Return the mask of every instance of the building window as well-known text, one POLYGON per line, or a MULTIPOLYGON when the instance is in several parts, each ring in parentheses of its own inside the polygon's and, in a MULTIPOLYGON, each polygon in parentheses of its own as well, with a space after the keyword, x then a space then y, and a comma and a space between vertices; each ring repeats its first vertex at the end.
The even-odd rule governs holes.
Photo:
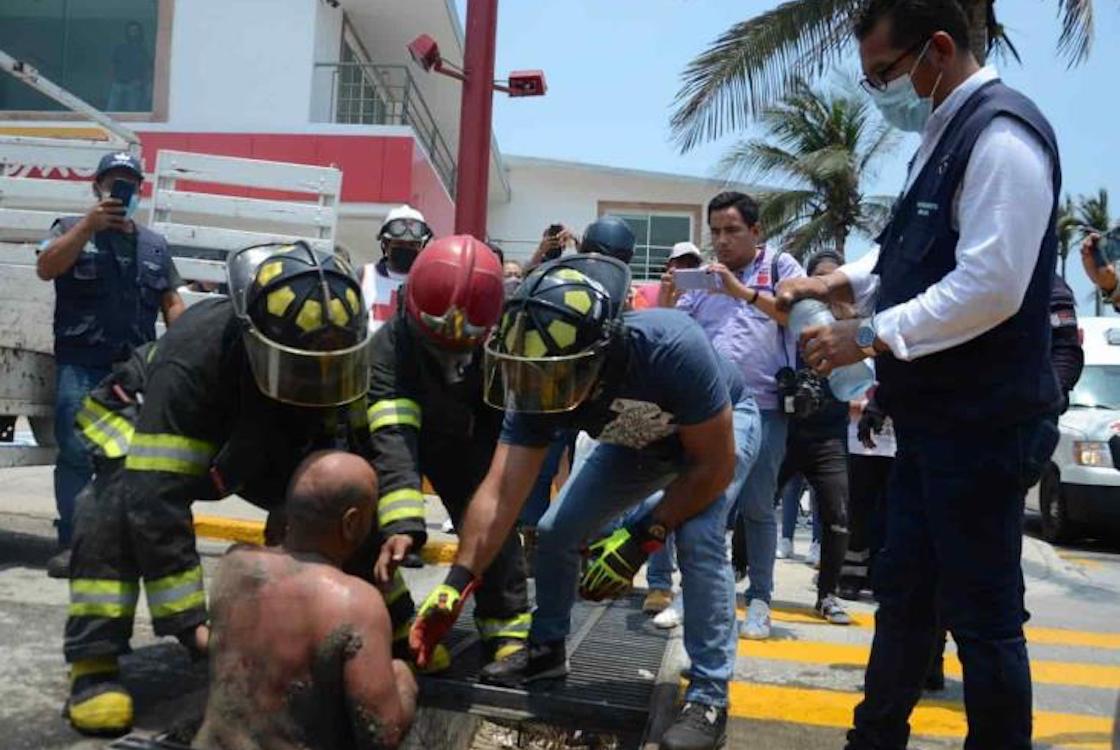
MULTIPOLYGON (((46 77, 97 108, 108 112, 151 112, 153 108, 153 85, 160 0, 3 0, 0 4, 0 49, 38 69, 46 77)), ((10 76, 1 76, 0 81, 0 111, 62 111, 66 108, 10 76)))
POLYGON ((657 280, 664 271, 667 260, 674 244, 693 239, 693 226, 694 216, 692 212, 647 212, 611 211, 630 225, 636 237, 635 253, 630 265, 634 281, 657 280))

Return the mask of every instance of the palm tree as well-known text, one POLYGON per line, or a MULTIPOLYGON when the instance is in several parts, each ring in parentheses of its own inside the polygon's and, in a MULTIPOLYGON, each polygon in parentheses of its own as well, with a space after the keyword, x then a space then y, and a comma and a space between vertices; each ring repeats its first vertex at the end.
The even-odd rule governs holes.
MULTIPOLYGON (((683 82, 676 99, 677 109, 671 120, 673 133, 685 151, 701 143, 743 128, 751 118, 763 112, 791 91, 796 81, 814 79, 839 61, 850 50, 852 19, 866 0, 784 0, 778 7, 732 26, 688 65, 682 76, 683 82)), ((1093 0, 1057 0, 1062 27, 1058 48, 1071 66, 1083 61, 1090 52, 1093 36, 1093 0)), ((970 46, 981 62, 992 52, 1001 52, 1019 58, 994 13, 996 0, 960 0, 971 20, 973 35, 970 46)))
POLYGON ((1066 279, 1066 268, 1068 256, 1075 239, 1075 235, 1081 228, 1073 198, 1067 193, 1064 200, 1059 206, 1056 227, 1058 237, 1060 265, 1060 274, 1062 278, 1066 279))
MULTIPOLYGON (((1077 225, 1083 236, 1092 233, 1105 234, 1113 227, 1109 209, 1109 197, 1107 189, 1101 188, 1095 196, 1080 196, 1076 211, 1077 225)), ((1095 315, 1101 316, 1101 294, 1094 289, 1095 315)))
POLYGON ((823 93, 798 80, 781 103, 767 111, 762 118, 770 139, 747 139, 735 145, 721 160, 721 170, 728 179, 744 179, 765 175, 767 180, 787 183, 790 187, 762 195, 761 220, 768 236, 782 242, 784 249, 799 258, 812 251, 827 246, 843 254, 848 236, 854 231, 873 237, 884 224, 890 209, 890 199, 862 195, 861 180, 871 171, 877 158, 886 155, 897 143, 896 132, 878 118, 866 97, 859 96, 851 84, 823 93))

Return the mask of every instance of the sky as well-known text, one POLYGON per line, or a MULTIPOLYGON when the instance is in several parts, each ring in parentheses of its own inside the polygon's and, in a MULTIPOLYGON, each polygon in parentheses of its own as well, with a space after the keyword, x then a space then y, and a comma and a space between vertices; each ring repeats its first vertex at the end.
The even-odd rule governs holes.
MULTIPOLYGON (((733 23, 779 5, 771 0, 504 0, 500 1, 496 77, 517 69, 544 69, 548 84, 547 97, 528 99, 495 98, 494 128, 501 152, 712 177, 720 157, 738 138, 762 135, 756 128, 682 154, 670 137, 669 121, 681 74, 688 63, 733 23)), ((1120 66, 1120 1, 1097 0, 1095 45, 1088 61, 1070 71, 1056 53, 1058 0, 1001 0, 996 8, 1024 62, 995 61, 1005 81, 1033 98, 1050 120, 1058 135, 1064 174, 1064 191, 1077 196, 1108 188, 1120 208, 1119 103, 1115 94, 1120 66)), ((899 190, 918 137, 906 136, 866 188, 867 193, 893 195, 899 190)), ((1071 253, 1068 274, 1086 313, 1090 288, 1075 251, 1071 253)), ((870 245, 868 239, 853 237, 851 255, 857 257, 870 245)), ((844 68, 858 70, 855 51, 844 68)), ((456 0, 463 18, 467 0, 456 0)))

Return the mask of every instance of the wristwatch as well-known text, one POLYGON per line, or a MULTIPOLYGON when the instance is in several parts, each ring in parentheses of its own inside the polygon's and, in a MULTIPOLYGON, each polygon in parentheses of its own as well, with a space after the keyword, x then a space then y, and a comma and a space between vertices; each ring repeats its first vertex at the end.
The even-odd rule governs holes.
POLYGON ((874 323, 874 318, 870 317, 861 321, 856 334, 856 343, 862 353, 867 357, 874 358, 878 353, 875 348, 874 344, 877 338, 877 333, 874 323))

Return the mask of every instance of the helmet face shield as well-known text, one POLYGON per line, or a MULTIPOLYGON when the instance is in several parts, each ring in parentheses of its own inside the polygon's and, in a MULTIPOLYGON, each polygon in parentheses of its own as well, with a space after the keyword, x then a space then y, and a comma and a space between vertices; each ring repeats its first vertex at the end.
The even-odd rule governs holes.
POLYGON ((307 351, 290 348, 268 340, 252 328, 247 328, 242 335, 251 370, 258 387, 265 395, 280 402, 307 407, 326 407, 347 404, 364 396, 368 391, 370 379, 369 338, 350 348, 331 351, 307 351))
POLYGON ((499 345, 496 337, 491 337, 484 350, 484 399, 490 406, 512 412, 541 414, 569 412, 575 409, 589 397, 598 380, 606 359, 606 345, 601 345, 570 356, 538 358, 531 358, 507 354, 498 350, 499 345))

